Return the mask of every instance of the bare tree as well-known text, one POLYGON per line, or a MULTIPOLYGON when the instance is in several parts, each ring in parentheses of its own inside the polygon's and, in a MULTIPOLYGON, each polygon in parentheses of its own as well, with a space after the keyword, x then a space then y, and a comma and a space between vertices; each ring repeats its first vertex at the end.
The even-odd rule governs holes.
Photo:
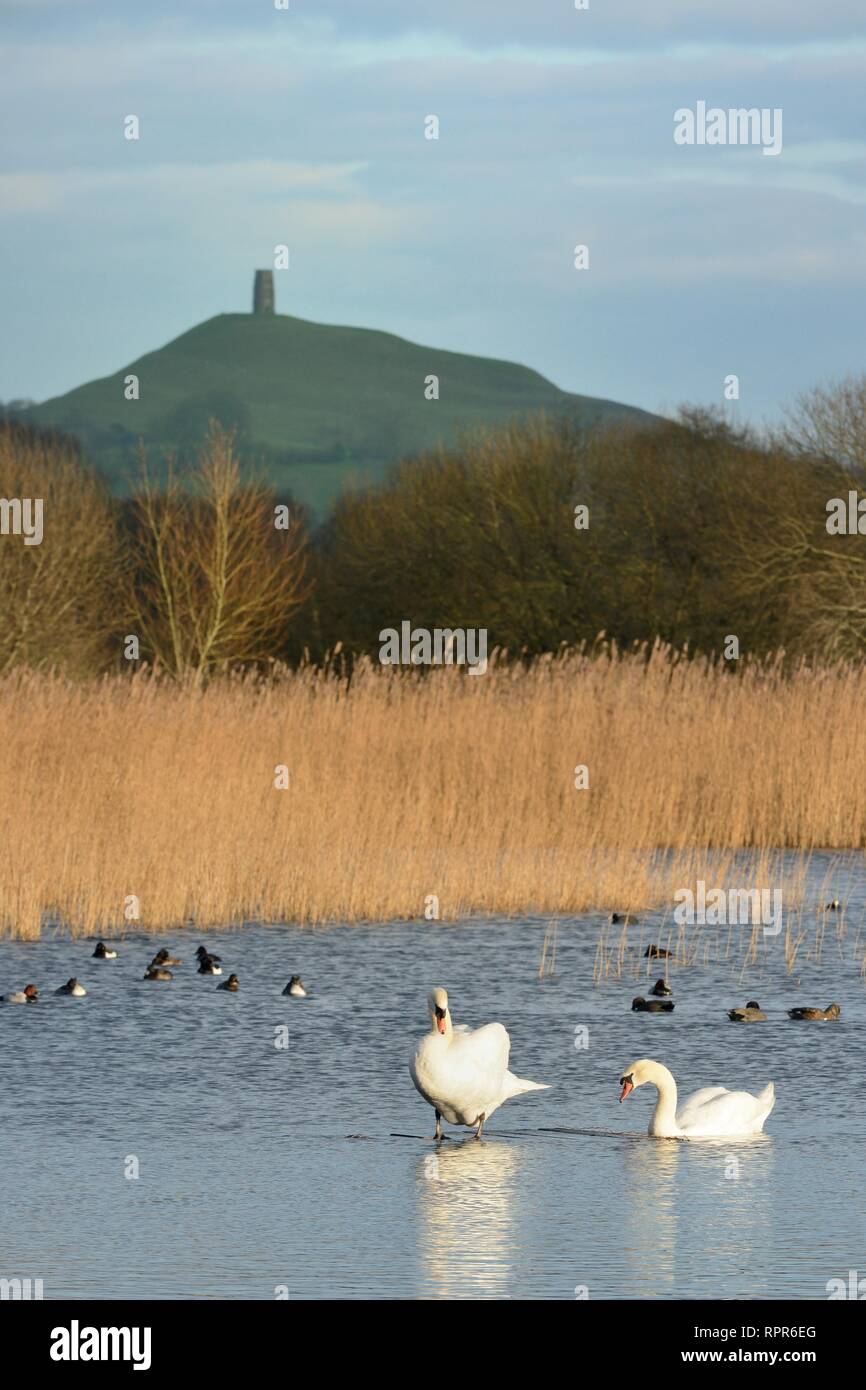
POLYGON ((782 438, 786 446, 794 451, 832 459, 860 474, 866 471, 866 375, 848 377, 827 387, 818 387, 801 394, 789 411, 782 438))
POLYGON ((0 426, 0 500, 3 533, 0 537, 0 671, 23 665, 35 668, 55 667, 78 677, 106 666, 117 609, 118 574, 123 566, 113 508, 104 484, 82 461, 76 445, 67 439, 9 423, 0 426), (29 541, 21 524, 29 517, 32 526, 29 541))
POLYGON ((271 658, 284 639, 289 621, 308 596, 306 544, 299 519, 275 505, 273 493, 258 479, 242 482, 233 433, 212 422, 196 469, 181 482, 170 462, 164 486, 157 488, 143 459, 141 488, 132 503, 132 543, 134 571, 131 599, 132 618, 140 636, 143 654, 178 678, 199 682, 212 670, 271 658))

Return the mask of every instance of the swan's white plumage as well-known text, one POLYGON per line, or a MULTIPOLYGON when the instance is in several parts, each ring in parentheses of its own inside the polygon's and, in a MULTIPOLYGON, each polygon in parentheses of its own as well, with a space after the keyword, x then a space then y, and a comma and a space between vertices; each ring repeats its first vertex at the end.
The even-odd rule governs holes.
POLYGON ((510 1038, 502 1023, 492 1023, 475 1030, 452 1024, 445 991, 438 989, 431 992, 429 1004, 434 1027, 418 1044, 410 1064, 410 1074, 418 1092, 451 1124, 472 1126, 489 1117, 508 1099, 531 1090, 548 1089, 546 1085, 521 1079, 508 1070, 510 1038), (437 1023, 436 1008, 442 1013, 443 1032, 437 1023))
POLYGON ((773 1082, 756 1096, 744 1091, 730 1091, 723 1088, 706 1088, 693 1094, 677 1110, 677 1121, 683 1133, 694 1135, 728 1135, 757 1133, 762 1131, 764 1122, 773 1108, 775 1098, 773 1082))
POLYGON ((765 1122, 775 1103, 774 1085, 771 1081, 757 1096, 744 1091, 731 1091, 721 1086, 701 1088, 678 1106, 676 1083, 670 1071, 660 1063, 644 1058, 624 1070, 623 1079, 632 1077, 632 1089, 647 1083, 657 1086, 658 1098, 647 1132, 654 1137, 734 1137, 761 1133, 765 1122))

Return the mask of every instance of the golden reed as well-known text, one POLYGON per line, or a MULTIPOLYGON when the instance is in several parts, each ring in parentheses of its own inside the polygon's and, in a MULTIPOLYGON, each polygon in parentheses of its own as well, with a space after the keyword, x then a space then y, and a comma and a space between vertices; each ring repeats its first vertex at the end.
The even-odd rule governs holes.
POLYGON ((77 684, 58 677, 17 673, 0 680, 0 932, 29 938, 54 921, 77 933, 229 924, 248 920, 322 922, 422 917, 429 894, 438 897, 440 915, 562 913, 652 906, 701 876, 717 883, 732 850, 753 850, 759 867, 766 848, 862 847, 866 833, 866 672, 862 666, 817 670, 743 664, 735 675, 706 660, 686 660, 658 642, 651 651, 572 653, 522 666, 494 660, 485 676, 472 678, 451 667, 418 674, 362 662, 349 684, 339 673, 306 669, 265 678, 224 678, 195 690, 142 674, 77 684), (575 767, 588 767, 589 789, 575 788, 575 767), (140 902, 140 921, 124 920, 132 896, 140 902), (288 789, 275 788, 277 766, 288 768, 288 789))

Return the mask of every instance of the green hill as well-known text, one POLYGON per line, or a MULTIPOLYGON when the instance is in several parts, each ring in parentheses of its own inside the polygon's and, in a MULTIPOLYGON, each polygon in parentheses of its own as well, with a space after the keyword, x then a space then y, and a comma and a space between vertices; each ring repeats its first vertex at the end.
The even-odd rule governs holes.
POLYGON ((135 449, 142 438, 154 460, 168 450, 185 459, 200 441, 210 417, 236 427, 244 456, 257 461, 280 493, 290 493, 321 514, 345 485, 380 479, 391 462, 476 427, 494 425, 542 411, 553 417, 567 416, 587 426, 605 422, 651 422, 655 416, 615 402, 565 393, 534 371, 512 363, 423 347, 381 331, 318 324, 282 315, 221 314, 116 372, 31 408, 21 417, 38 426, 55 426, 77 436, 117 493, 125 493, 136 471, 135 449), (140 379, 140 400, 124 399, 124 379, 132 374, 140 379), (425 400, 424 385, 429 374, 439 377, 439 400, 425 400))

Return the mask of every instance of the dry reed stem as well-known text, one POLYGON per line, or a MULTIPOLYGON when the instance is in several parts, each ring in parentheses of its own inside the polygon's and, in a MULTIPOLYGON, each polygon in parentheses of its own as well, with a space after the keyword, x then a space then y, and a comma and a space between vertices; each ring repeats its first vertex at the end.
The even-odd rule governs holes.
MULTIPOLYGON (((478 678, 448 668, 419 677, 362 663, 349 686, 336 674, 308 669, 265 680, 226 678, 197 691, 142 675, 77 685, 57 677, 18 673, 0 679, 0 931, 35 938, 44 920, 56 920, 83 934, 124 928, 124 900, 139 897, 142 926, 152 930, 256 920, 315 922, 401 919, 423 915, 426 895, 437 894, 444 919, 475 913, 558 915, 670 904, 673 892, 702 878, 715 885, 772 886, 780 880, 767 848, 862 847, 866 833, 866 725, 859 716, 866 693, 866 670, 821 671, 745 668, 736 676, 656 647, 650 654, 547 657, 528 668, 500 663, 478 678), (574 767, 589 767, 590 789, 574 789, 574 767), (289 767, 288 791, 273 786, 278 764, 289 767)), ((621 935, 615 964, 601 946, 596 969, 621 971, 639 926, 621 935)), ((697 948, 666 924, 666 941, 685 962, 697 948)))

